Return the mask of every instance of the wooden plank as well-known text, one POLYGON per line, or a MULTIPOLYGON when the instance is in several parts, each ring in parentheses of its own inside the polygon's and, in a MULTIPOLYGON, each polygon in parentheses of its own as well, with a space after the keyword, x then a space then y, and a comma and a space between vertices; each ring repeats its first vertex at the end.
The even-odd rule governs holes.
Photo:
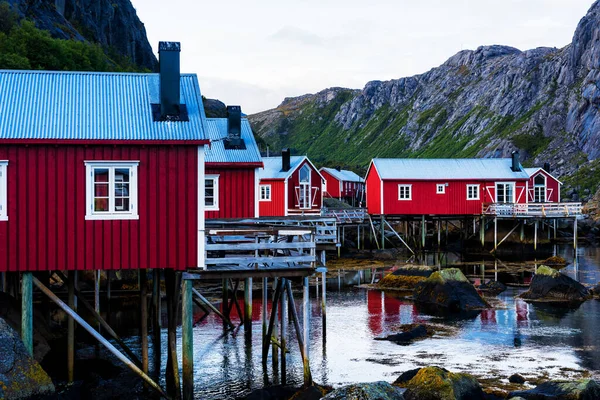
POLYGON ((257 264, 272 263, 308 263, 316 261, 314 256, 290 256, 286 257, 236 257, 214 258, 206 258, 206 265, 235 264, 252 264, 259 263, 257 264))
POLYGON ((247 243, 207 244, 206 247, 207 251, 214 250, 245 250, 249 251, 260 250, 291 249, 291 250, 300 249, 308 249, 315 248, 316 244, 309 242, 276 243, 266 243, 263 242, 259 243, 247 243))

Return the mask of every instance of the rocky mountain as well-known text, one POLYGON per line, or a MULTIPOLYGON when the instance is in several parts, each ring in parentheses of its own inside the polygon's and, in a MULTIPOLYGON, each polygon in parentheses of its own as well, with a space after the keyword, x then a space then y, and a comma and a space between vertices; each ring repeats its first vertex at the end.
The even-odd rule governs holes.
POLYGON ((420 75, 388 81, 371 81, 361 90, 333 88, 314 94, 285 99, 277 108, 249 116, 254 130, 274 150, 289 146, 299 153, 307 154, 320 164, 341 165, 364 169, 372 157, 506 157, 514 150, 520 150, 525 165, 541 165, 548 161, 558 176, 566 177, 572 196, 592 194, 600 181, 600 4, 597 0, 578 25, 571 44, 563 48, 540 48, 524 51, 504 46, 483 46, 474 51, 461 51, 440 66, 420 75))
POLYGON ((37 28, 49 31, 53 37, 63 39, 73 39, 98 43, 104 48, 109 57, 114 58, 125 57, 137 66, 153 71, 157 69, 157 60, 147 39, 144 25, 139 19, 133 6, 129 0, 6 0, 20 16, 33 21, 37 28))

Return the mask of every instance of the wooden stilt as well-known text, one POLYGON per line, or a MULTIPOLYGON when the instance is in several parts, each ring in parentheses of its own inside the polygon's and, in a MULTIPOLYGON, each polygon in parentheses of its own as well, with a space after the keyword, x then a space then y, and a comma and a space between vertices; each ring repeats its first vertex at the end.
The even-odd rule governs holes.
POLYGON ((193 305, 192 301, 193 295, 192 291, 193 281, 189 279, 185 279, 183 282, 182 297, 182 362, 183 394, 183 400, 192 400, 194 396, 193 359, 193 305))
MULTIPOLYGON (((310 371, 309 352, 310 330, 310 309, 309 286, 309 278, 305 277, 303 280, 303 327, 304 363, 304 385, 309 387, 312 383, 312 379, 310 371)), ((383 216, 382 221, 383 223, 383 216)))
POLYGON ((495 215, 494 220, 494 252, 496 252, 497 248, 497 218, 495 215))
POLYGON ((534 223, 534 251, 538 250, 537 249, 538 231, 538 220, 535 220, 534 223))
POLYGON ((251 337, 252 331, 252 294, 253 278, 246 278, 244 284, 244 329, 246 336, 251 337))
MULTIPOLYGON (((271 311, 270 319, 266 334, 264 338, 262 352, 262 357, 263 367, 266 368, 267 359, 268 357, 269 347, 273 333, 274 327, 276 323, 277 316, 277 312, 278 304, 281 293, 282 288, 281 287, 280 282, 276 282, 276 288, 273 295, 273 299, 271 311)), ((275 352, 273 355, 275 359, 275 352)))
POLYGON ((0 272, 0 291, 3 292, 7 292, 7 285, 6 272, 0 272))
POLYGON ((147 279, 146 270, 139 269, 138 274, 139 272, 140 292, 140 336, 142 359, 142 369, 145 374, 148 374, 148 366, 149 362, 148 351, 148 319, 147 296, 147 279))
POLYGON ((438 249, 441 248, 441 223, 439 219, 438 221, 436 221, 437 239, 437 243, 438 249))
POLYGON ((168 322, 167 324, 168 338, 166 377, 167 391, 171 397, 180 398, 181 394, 180 380, 177 356, 176 336, 178 308, 179 302, 179 296, 181 281, 181 274, 171 269, 164 270, 165 278, 168 322))
POLYGON ((557 219, 554 219, 553 222, 553 237, 555 241, 557 238, 557 219))
POLYGON ((385 249, 385 228, 384 223, 385 219, 384 215, 381 215, 380 219, 381 225, 380 229, 381 239, 381 249, 385 249))
MULTIPOLYGON (((100 314, 100 290, 101 276, 101 272, 100 270, 96 270, 95 272, 94 270, 94 309, 97 314, 100 314)), ((98 323, 97 330, 98 328, 98 332, 100 332, 100 323, 98 323)))
POLYGON ((577 254, 577 247, 578 233, 577 228, 578 222, 576 216, 574 219, 573 238, 573 245, 575 257, 577 254))
POLYGON ((152 330, 153 352, 153 358, 154 366, 153 375, 157 380, 160 375, 161 357, 161 316, 162 312, 161 307, 161 273, 160 269, 154 269, 153 274, 152 308, 152 330))
MULTIPOLYGON (((286 386, 287 380, 286 362, 287 352, 287 343, 288 311, 287 294, 287 290, 283 290, 281 296, 281 334, 280 338, 281 350, 281 384, 286 386)), ((282 279, 282 286, 286 289, 286 279, 282 279)))
POLYGON ((106 288, 107 298, 110 303, 112 292, 112 283, 113 271, 109 270, 106 271, 107 279, 106 288))
MULTIPOLYGON (((74 372, 75 342, 75 322, 72 316, 68 316, 68 321, 67 348, 67 381, 71 384, 74 380, 74 372)), ((75 278, 75 274, 74 271, 68 271, 68 307, 75 311, 75 298, 74 294, 75 288, 74 282, 75 278)))
POLYGON ((262 311, 261 315, 262 323, 263 341, 265 340, 267 332, 267 313, 268 291, 268 278, 263 278, 262 281, 262 302, 261 307, 262 305, 262 311))
MULTIPOLYGON (((228 279, 223 279, 222 282, 222 312, 224 316, 228 319, 230 318, 229 299, 229 286, 228 279)), ((226 328, 226 324, 224 320, 223 323, 223 327, 226 328)))
POLYGON ((32 272, 24 272, 22 275, 21 294, 22 294, 21 300, 22 304, 21 323, 21 337, 25 347, 31 356, 33 356, 33 301, 32 294, 33 290, 32 277, 32 272))
POLYGON ((525 239, 525 220, 523 220, 520 225, 520 242, 523 243, 525 239))
POLYGON ((300 354, 303 361, 304 371, 304 384, 308 385, 312 384, 312 378, 310 370, 310 366, 308 362, 307 356, 305 353, 304 337, 299 324, 298 315, 295 304, 292 290, 291 283, 288 279, 286 287, 288 296, 288 300, 290 313, 296 334, 297 341, 299 345, 300 354))
POLYGON ((422 235, 421 246, 423 250, 425 248, 426 238, 426 224, 425 215, 422 215, 421 226, 421 237, 422 235))
POLYGON ((485 216, 482 215, 481 217, 480 224, 480 238, 481 246, 484 247, 485 247, 485 216))

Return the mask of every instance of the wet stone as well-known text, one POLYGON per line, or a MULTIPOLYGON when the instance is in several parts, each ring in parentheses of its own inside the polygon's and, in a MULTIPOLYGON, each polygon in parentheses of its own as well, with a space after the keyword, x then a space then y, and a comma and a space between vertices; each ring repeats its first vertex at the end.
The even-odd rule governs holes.
POLYGON ((519 374, 514 374, 509 377, 509 382, 511 383, 520 384, 524 384, 526 381, 526 379, 522 376, 519 374))
POLYGON ((403 400, 402 389, 394 386, 386 382, 380 381, 381 382, 365 383, 361 383, 350 385, 334 390, 323 398, 329 400, 403 400))
POLYGON ((567 381, 562 381, 546 382, 539 385, 535 388, 530 390, 511 392, 508 398, 513 398, 519 396, 526 400, 536 400, 540 399, 547 400, 585 400, 600 399, 600 385, 593 380, 588 379, 576 381, 571 382, 567 381))
POLYGON ((592 297, 590 291, 580 283, 552 268, 543 265, 538 268, 527 292, 521 294, 520 297, 526 300, 533 301, 562 302, 582 302, 592 297))

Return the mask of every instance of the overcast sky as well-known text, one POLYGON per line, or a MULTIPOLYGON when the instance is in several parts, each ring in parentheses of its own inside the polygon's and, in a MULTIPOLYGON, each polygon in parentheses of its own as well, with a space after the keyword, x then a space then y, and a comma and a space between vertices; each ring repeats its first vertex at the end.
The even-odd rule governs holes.
POLYGON ((280 0, 230 0, 226 1, 170 0, 132 0, 146 28, 149 40, 155 51, 160 40, 180 41, 182 45, 182 71, 198 73, 202 92, 205 96, 219 99, 228 104, 240 104, 244 113, 252 113, 275 107, 286 97, 312 93, 333 86, 361 88, 370 80, 386 80, 419 74, 439 65, 461 49, 474 49, 481 45, 500 44, 513 46, 523 50, 541 46, 562 47, 570 43, 577 24, 592 4, 592 0, 280 0))

